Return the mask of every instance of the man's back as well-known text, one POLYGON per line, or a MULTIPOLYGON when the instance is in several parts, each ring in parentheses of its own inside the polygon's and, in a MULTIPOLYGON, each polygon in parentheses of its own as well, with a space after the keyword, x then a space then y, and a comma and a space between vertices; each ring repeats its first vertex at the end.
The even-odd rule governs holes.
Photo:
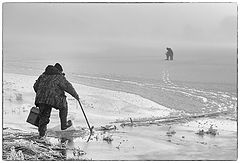
POLYGON ((56 108, 60 109, 63 107, 67 107, 67 106, 66 98, 64 90, 65 91, 72 95, 73 97, 78 98, 78 96, 75 90, 71 84, 66 79, 63 74, 58 71, 54 66, 48 66, 43 74, 39 77, 34 85, 34 89, 36 93, 35 105, 36 104, 37 105, 41 103, 50 105, 56 108))

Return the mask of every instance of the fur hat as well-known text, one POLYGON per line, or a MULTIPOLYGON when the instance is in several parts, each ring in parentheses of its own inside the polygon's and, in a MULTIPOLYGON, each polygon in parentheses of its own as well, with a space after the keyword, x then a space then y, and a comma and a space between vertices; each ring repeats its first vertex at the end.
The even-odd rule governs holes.
POLYGON ((56 67, 61 73, 63 70, 62 66, 58 63, 57 63, 53 66, 56 67))

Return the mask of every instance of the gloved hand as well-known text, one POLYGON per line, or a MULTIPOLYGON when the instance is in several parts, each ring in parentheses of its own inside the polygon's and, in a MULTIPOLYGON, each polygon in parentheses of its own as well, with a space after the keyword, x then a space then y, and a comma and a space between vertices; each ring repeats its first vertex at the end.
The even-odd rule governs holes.
POLYGON ((76 98, 77 101, 80 101, 80 99, 78 95, 76 98))

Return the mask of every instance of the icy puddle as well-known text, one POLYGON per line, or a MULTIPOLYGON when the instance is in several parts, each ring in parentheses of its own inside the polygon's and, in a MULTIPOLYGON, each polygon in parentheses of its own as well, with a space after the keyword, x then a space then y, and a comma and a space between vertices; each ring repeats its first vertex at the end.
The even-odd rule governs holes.
POLYGON ((121 127, 120 124, 111 124, 110 130, 105 130, 100 127, 96 127, 88 143, 87 141, 89 137, 89 130, 85 127, 83 128, 76 126, 71 127, 69 131, 59 131, 57 126, 48 129, 47 139, 50 144, 50 147, 43 144, 36 143, 37 131, 33 127, 30 131, 15 130, 18 132, 9 131, 9 134, 5 134, 5 127, 3 131, 4 156, 5 160, 11 153, 11 147, 15 147, 17 152, 22 149, 25 160, 30 157, 26 151, 33 150, 31 153, 35 153, 32 157, 38 154, 40 159, 52 160, 103 160, 237 160, 237 122, 235 121, 212 118, 199 118, 185 123, 171 122, 154 124, 146 126, 125 126, 121 127), (211 125, 216 134, 207 134, 211 125), (42 150, 47 154, 42 156, 43 153, 36 153, 42 150), (53 156, 49 156, 54 151, 53 156), (111 126, 116 125, 116 128, 111 126))
MULTIPOLYGON (((70 150, 66 150, 66 158, 70 160, 74 159, 101 160, 237 160, 237 134, 235 131, 217 130, 217 135, 206 134, 202 135, 196 134, 199 130, 197 128, 193 129, 192 125, 171 124, 173 125, 153 126, 145 126, 117 128, 119 129, 105 132, 101 131, 96 131, 86 143, 88 136, 82 137, 68 137, 65 141, 67 148, 78 148, 86 153, 79 155, 70 150)), ((60 140, 64 140, 63 136, 60 140)))

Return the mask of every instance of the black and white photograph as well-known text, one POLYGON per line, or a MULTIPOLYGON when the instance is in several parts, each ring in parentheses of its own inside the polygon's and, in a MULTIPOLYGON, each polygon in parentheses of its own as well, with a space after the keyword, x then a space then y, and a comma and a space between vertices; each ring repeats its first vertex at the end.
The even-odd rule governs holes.
POLYGON ((2 153, 2 161, 134 161, 238 161, 238 2, 108 2, 2 2, 2 9, 2 153))

